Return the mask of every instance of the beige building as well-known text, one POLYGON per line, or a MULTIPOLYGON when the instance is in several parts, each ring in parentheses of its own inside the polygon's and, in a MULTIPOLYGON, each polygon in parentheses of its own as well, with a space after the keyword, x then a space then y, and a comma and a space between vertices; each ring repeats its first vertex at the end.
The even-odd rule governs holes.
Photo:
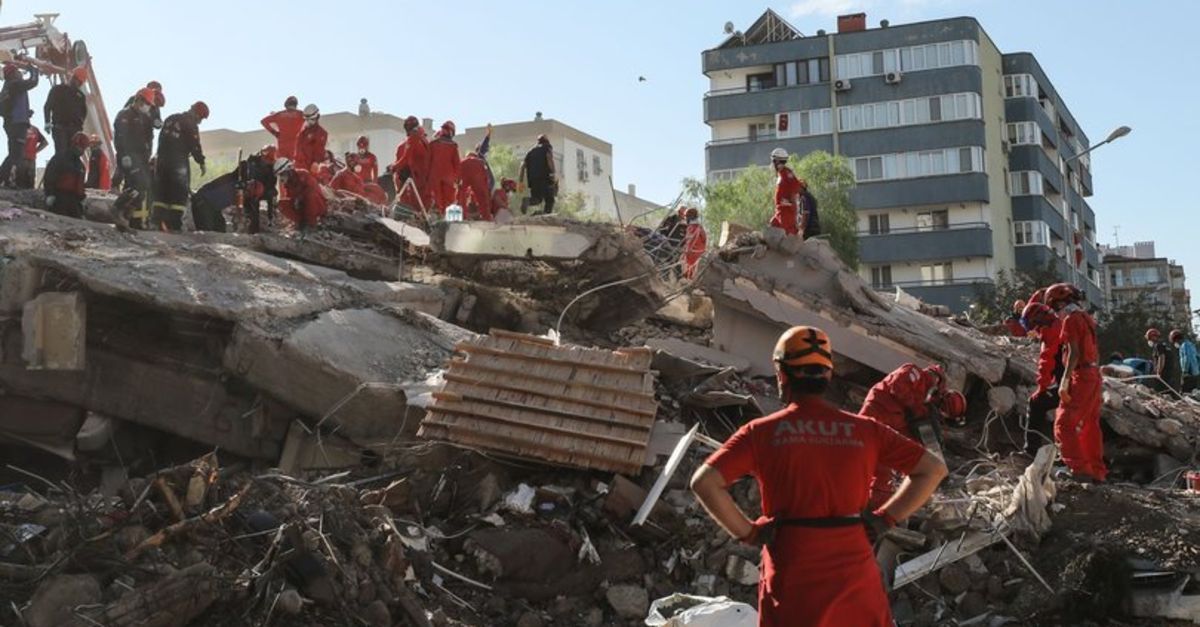
POLYGON ((1140 302, 1150 308, 1160 317, 1171 322, 1176 328, 1191 329, 1192 310, 1190 304, 1190 293, 1185 284, 1186 277, 1183 266, 1169 259, 1156 256, 1154 242, 1136 242, 1133 246, 1110 247, 1102 246, 1101 251, 1104 255, 1104 274, 1107 281, 1108 306, 1112 310, 1127 304, 1140 302))
MULTIPOLYGON (((371 151, 379 158, 381 172, 394 158, 396 148, 404 138, 403 118, 385 113, 373 112, 363 115, 345 112, 322 115, 320 123, 329 134, 328 149, 340 158, 346 152, 355 151, 357 138, 364 134, 370 139, 371 151)), ((261 127, 251 131, 235 131, 227 129, 218 129, 201 132, 201 141, 206 157, 215 162, 234 162, 240 149, 244 157, 256 152, 266 145, 274 143, 274 138, 261 127)), ((429 126, 430 121, 426 120, 424 125, 429 126)))

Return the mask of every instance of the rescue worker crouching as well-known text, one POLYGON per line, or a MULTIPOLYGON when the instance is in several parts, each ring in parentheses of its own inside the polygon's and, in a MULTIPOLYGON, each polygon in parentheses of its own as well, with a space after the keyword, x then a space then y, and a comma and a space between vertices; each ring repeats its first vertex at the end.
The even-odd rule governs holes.
POLYGON ((836 409, 823 398, 833 375, 832 348, 825 333, 814 327, 793 327, 781 336, 773 353, 781 396, 788 405, 778 413, 746 423, 694 473, 690 485, 711 517, 732 537, 750 545, 763 546, 759 590, 759 626, 888 626, 893 625, 888 601, 865 527, 886 528, 921 508, 948 472, 941 459, 878 421, 836 409), (885 505, 867 511, 869 478, 880 463, 902 472, 909 477, 885 505), (738 508, 727 487, 745 475, 752 475, 759 486, 763 515, 752 521, 738 508))
POLYGON ((203 102, 197 102, 187 111, 169 116, 165 121, 159 139, 155 168, 155 187, 151 218, 152 228, 170 232, 178 232, 182 230, 183 217, 190 197, 190 157, 198 163, 202 175, 206 173, 205 159, 200 142, 198 125, 209 116, 209 107, 203 102))
POLYGON ((316 225, 327 210, 327 203, 319 183, 312 174, 305 170, 295 168, 293 163, 286 159, 278 158, 275 165, 275 172, 287 197, 280 201, 280 209, 284 216, 295 223, 302 235, 307 233, 308 229, 316 225))
POLYGON ((86 196, 85 187, 85 169, 82 157, 90 144, 90 136, 78 131, 67 146, 51 158, 47 165, 43 178, 46 205, 49 210, 60 215, 77 218, 83 218, 83 202, 86 196))

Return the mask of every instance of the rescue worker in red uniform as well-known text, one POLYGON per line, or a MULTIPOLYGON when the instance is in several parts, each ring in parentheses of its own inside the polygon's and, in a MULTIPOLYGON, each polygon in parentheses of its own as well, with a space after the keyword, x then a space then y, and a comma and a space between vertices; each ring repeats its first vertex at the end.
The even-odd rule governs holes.
POLYGON ((457 202, 463 209, 465 216, 473 216, 477 215, 479 220, 490 221, 494 218, 491 208, 491 194, 488 181, 488 167, 486 161, 473 151, 459 164, 459 174, 457 182, 458 192, 457 202))
POLYGON ((691 487, 711 517, 731 536, 753 546, 762 546, 759 589, 759 625, 770 627, 889 627, 893 624, 889 603, 866 531, 868 526, 879 533, 921 508, 948 472, 943 461, 879 421, 836 409, 823 398, 832 376, 832 348, 825 333, 813 327, 792 327, 776 343, 774 359, 784 410, 742 425, 692 476, 691 487), (887 503, 874 510, 867 509, 869 477, 880 463, 902 472, 910 477, 887 503), (739 509, 727 487, 748 474, 758 482, 763 515, 752 521, 739 509))
POLYGON ((356 172, 356 167, 358 164, 358 155, 355 153, 345 153, 346 167, 338 171, 329 182, 329 186, 336 191, 345 191, 360 196, 365 196, 363 183, 356 172))
POLYGON ((449 205, 455 202, 455 190, 459 175, 460 161, 458 145, 453 139, 457 130, 452 121, 445 121, 429 147, 429 182, 434 207, 442 214, 449 205))
POLYGON ((509 194, 516 192, 518 186, 515 180, 503 177, 497 189, 493 192, 490 204, 494 220, 511 220, 511 214, 509 194))
POLYGON ((1061 342, 1062 322, 1050 307, 1041 302, 1043 296, 1036 294, 1022 311, 1021 324, 1031 334, 1040 339, 1040 349, 1037 367, 1036 389, 1029 398, 1028 428, 1043 437, 1030 439, 1026 434, 1025 451, 1033 456, 1042 445, 1054 442, 1053 421, 1047 418, 1047 414, 1059 406, 1059 388, 1064 368, 1061 342))
POLYGON ((691 280, 695 278, 699 262, 707 247, 707 234, 700 221, 698 211, 695 207, 690 207, 685 210, 685 220, 687 225, 684 238, 682 266, 684 279, 691 280))
POLYGON ((68 146, 53 156, 48 163, 43 176, 43 185, 47 209, 60 215, 77 218, 83 218, 83 202, 86 196, 85 187, 85 172, 83 155, 90 143, 90 138, 86 133, 76 132, 68 146))
POLYGON ((376 156, 369 149, 369 138, 365 135, 361 135, 356 141, 357 155, 355 171, 359 178, 364 184, 371 183, 375 183, 379 177, 378 161, 376 156))
POLYGON ((90 138, 86 184, 87 189, 97 189, 105 191, 111 189, 111 174, 109 160, 102 147, 99 136, 92 134, 90 138))
POLYGON ((310 171, 318 181, 320 183, 325 186, 329 186, 337 173, 342 169, 331 151, 326 150, 322 158, 311 166, 310 171))
POLYGON ((324 128, 319 125, 320 115, 319 109, 314 103, 306 106, 303 112, 304 118, 304 125, 298 136, 293 164, 293 168, 308 170, 311 174, 315 165, 325 160, 327 156, 327 148, 328 134, 324 128))
POLYGON ((769 224, 775 227, 783 229, 788 235, 799 235, 798 210, 805 185, 787 165, 788 157, 787 151, 781 148, 775 148, 771 154, 772 163, 777 175, 775 197, 775 212, 769 224))
POLYGON ((1027 304, 1025 300, 1018 300, 1014 302, 1010 315, 1002 322, 1006 331, 1013 337, 1023 338, 1027 336, 1028 332, 1021 322, 1021 318, 1024 310, 1027 304))
MULTIPOLYGON (((966 407, 965 399, 959 392, 946 390, 944 370, 936 364, 923 369, 914 364, 906 363, 890 373, 870 389, 858 414, 875 419, 918 443, 922 441, 918 428, 921 422, 930 421, 935 435, 940 439, 940 419, 957 420, 964 415, 966 407)), ((890 498, 895 490, 893 469, 881 465, 875 469, 870 484, 870 506, 875 507, 880 506, 890 498)))
POLYGON ((285 101, 285 107, 283 111, 273 112, 261 120, 262 126, 276 139, 277 153, 279 157, 294 160, 296 156, 297 141, 300 133, 305 124, 305 116, 298 108, 298 99, 294 96, 289 96, 285 101))
POLYGON ((32 189, 35 183, 36 173, 36 156, 50 144, 39 129, 35 126, 29 125, 22 153, 22 159, 15 168, 14 175, 14 184, 17 189, 32 189))
POLYGON ((1075 479, 1085 482, 1104 482, 1108 471, 1103 458, 1103 438, 1100 423, 1103 384, 1098 361, 1099 355, 1096 337, 1096 322, 1079 304, 1083 299, 1083 293, 1072 284, 1058 283, 1046 289, 1045 303, 1057 312, 1062 324, 1060 343, 1064 352, 1064 370, 1059 390, 1060 403, 1055 415, 1054 434, 1063 460, 1075 479))
POLYGON ((285 159, 277 159, 275 168, 277 176, 287 193, 287 197, 280 205, 281 213, 295 224, 302 234, 306 233, 310 227, 314 227, 327 210, 327 203, 320 184, 310 172, 295 168, 293 163, 285 159))
POLYGON ((428 211, 432 202, 432 196, 429 187, 429 143, 418 119, 414 116, 409 116, 405 119, 404 126, 407 135, 405 141, 398 146, 394 163, 390 166, 399 203, 412 208, 422 208, 428 211), (411 180, 416 192, 411 189, 403 189, 405 182, 411 180))

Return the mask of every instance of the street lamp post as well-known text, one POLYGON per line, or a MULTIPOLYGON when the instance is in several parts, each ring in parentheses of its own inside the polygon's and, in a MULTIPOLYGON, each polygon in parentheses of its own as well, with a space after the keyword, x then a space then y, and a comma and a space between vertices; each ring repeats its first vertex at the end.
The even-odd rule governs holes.
POLYGON ((1129 134, 1133 130, 1128 126, 1123 125, 1115 129, 1107 136, 1105 140, 1092 146, 1086 150, 1070 157, 1064 160, 1064 162, 1071 162, 1093 151, 1101 146, 1112 142, 1129 134))

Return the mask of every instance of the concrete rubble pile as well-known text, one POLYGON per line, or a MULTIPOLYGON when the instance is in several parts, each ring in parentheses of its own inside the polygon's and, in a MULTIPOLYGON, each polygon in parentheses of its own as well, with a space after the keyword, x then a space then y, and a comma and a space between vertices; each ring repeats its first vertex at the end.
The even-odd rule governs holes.
MULTIPOLYGON (((1104 417, 1116 484, 1084 485, 1055 477, 1052 446, 1027 457, 1021 417, 1035 376, 1029 341, 996 337, 879 295, 843 266, 826 243, 744 232, 705 261, 699 289, 676 299, 637 238, 616 227, 534 217, 503 225, 442 222, 426 233, 366 212, 338 217, 310 236, 126 233, 25 208, 0 209, 0 451, 16 451, 0 470, 0 599, 0 624, 53 625, 642 625, 705 599, 744 618, 756 599, 758 551, 728 539, 708 518, 685 485, 691 473, 736 427, 777 407, 767 354, 786 326, 814 323, 830 332, 837 354, 836 400, 855 408, 869 385, 903 362, 942 363, 971 400, 967 427, 946 429, 945 451, 952 473, 931 504, 879 543, 891 562, 894 612, 901 625, 1081 624, 1123 614, 1122 624, 1162 624, 1163 617, 1194 619, 1190 582, 1200 567, 1198 498, 1178 488, 1200 435, 1196 402, 1166 399, 1132 383, 1107 380, 1104 417)), ((731 489, 744 511, 758 512, 757 487, 744 480, 731 489)))

